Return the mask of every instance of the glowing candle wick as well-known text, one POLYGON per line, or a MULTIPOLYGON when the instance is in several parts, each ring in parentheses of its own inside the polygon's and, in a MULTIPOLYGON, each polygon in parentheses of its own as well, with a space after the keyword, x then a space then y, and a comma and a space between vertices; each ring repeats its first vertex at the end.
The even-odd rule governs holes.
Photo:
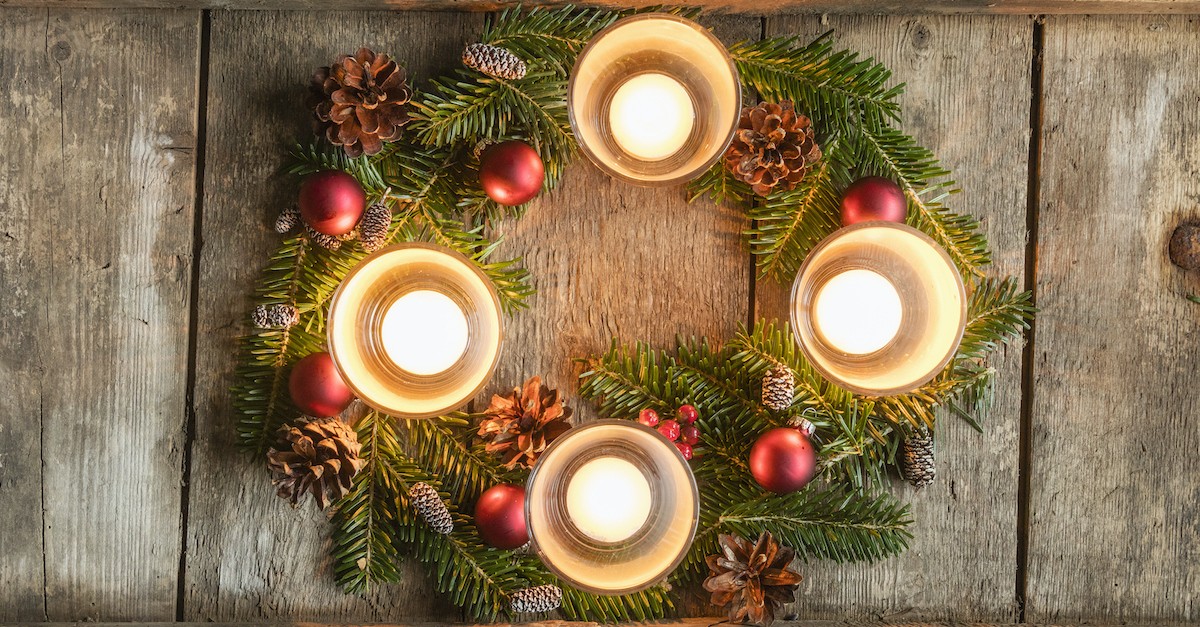
POLYGON ((462 308, 446 295, 432 290, 417 290, 403 295, 390 306, 384 316, 380 330, 384 350, 389 358, 399 367, 413 374, 425 376, 436 374, 447 370, 459 360, 466 350, 469 337, 468 323, 462 308))
POLYGON ((652 504, 650 484, 643 473, 629 461, 615 457, 600 457, 582 465, 571 478, 567 488, 566 505, 568 514, 578 529, 586 535, 601 542, 618 542, 633 536, 648 521, 652 504))
POLYGON ((815 298, 813 312, 815 325, 823 339, 837 349, 849 354, 868 354, 884 348, 895 338, 899 331, 903 316, 903 308, 897 289, 888 279, 871 270, 855 269, 836 275, 821 287, 815 298))
POLYGON ((661 160, 674 154, 683 147, 691 133, 695 120, 694 106, 687 89, 678 81, 662 73, 645 73, 630 78, 617 89, 610 104, 609 113, 611 131, 614 139, 629 154, 647 161, 661 160))

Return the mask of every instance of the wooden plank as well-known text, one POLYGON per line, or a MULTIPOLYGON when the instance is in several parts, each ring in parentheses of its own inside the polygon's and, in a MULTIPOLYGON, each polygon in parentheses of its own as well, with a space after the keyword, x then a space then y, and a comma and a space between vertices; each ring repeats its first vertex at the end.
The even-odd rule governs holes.
MULTIPOLYGON (((1185 14, 1200 13, 1200 0, 845 0, 697 0, 689 4, 711 11, 758 16, 803 13, 916 15, 921 14, 1185 14)), ((508 0, 349 0, 333 3, 317 0, 0 0, 0 6, 68 8, 171 8, 254 10, 420 10, 493 11, 517 4, 508 0)), ((619 8, 661 6, 657 0, 601 1, 586 4, 619 8)), ((560 6, 572 3, 567 0, 541 0, 524 6, 560 6)))
POLYGON ((1052 18, 1046 25, 1044 146, 1038 268, 1039 319, 1035 342, 1028 616, 1043 619, 1101 618, 1125 621, 1200 620, 1200 528, 1197 523, 1200 467, 1200 397, 1195 393, 1200 369, 1200 306, 1184 299, 1184 293, 1200 293, 1200 274, 1188 275, 1168 262, 1166 242, 1179 220, 1198 217, 1200 156, 1194 139, 1200 130, 1200 35, 1194 18, 1052 18))
MULTIPOLYGON (((1024 266, 1030 65, 1032 25, 1028 17, 979 17, 881 17, 768 19, 767 35, 796 34, 813 36, 833 27, 838 44, 878 58, 895 72, 895 80, 909 84, 902 101, 906 130, 943 159, 966 192, 953 198, 952 207, 981 218, 995 254, 994 274, 1023 276, 1024 266)), ((906 619, 1012 620, 1015 616, 1014 599, 1021 350, 1011 347, 994 362, 998 372, 994 406, 981 418, 987 432, 980 435, 961 420, 946 417, 938 431, 938 480, 919 493, 897 481, 895 492, 911 504, 916 525, 909 553, 873 566, 808 565, 797 611, 801 617, 901 615, 906 619)), ((754 287, 759 316, 787 320, 789 286, 759 279, 754 287)))
POLYGON ((174 618, 180 537, 180 484, 185 418, 185 384, 194 197, 195 86, 199 13, 194 11, 97 13, 3 10, 0 14, 0 70, 8 81, 6 106, 0 109, 0 143, 7 158, 0 185, 0 289, 4 294, 0 330, 0 498, 0 620, 169 620, 174 618))
MULTIPOLYGON (((903 622, 889 622, 879 619, 851 622, 829 620, 781 621, 774 622, 773 627, 845 627, 850 624, 863 627, 1035 627, 1024 623, 964 623, 952 621, 940 621, 935 623, 903 622)), ((267 623, 242 622, 238 623, 185 622, 175 623, 43 623, 44 627, 256 627, 266 625, 273 627, 338 627, 346 623, 277 622, 267 623)), ((709 617, 644 623, 634 622, 621 624, 629 627, 710 627, 721 619, 709 617)), ((536 622, 510 624, 502 623, 491 624, 495 627, 598 627, 598 623, 547 620, 536 622)), ((407 622, 395 624, 380 624, 375 627, 443 627, 446 623, 407 622)), ((1117 627, 1113 625, 1088 623, 1088 627, 1117 627)))
POLYGON ((327 552, 329 524, 312 505, 294 510, 274 495, 261 460, 250 460, 234 446, 235 424, 228 389, 236 357, 234 339, 248 328, 248 312, 245 298, 280 238, 270 228, 279 209, 295 200, 298 180, 278 174, 294 141, 312 136, 304 101, 313 69, 363 45, 390 52, 406 63, 411 77, 423 79, 446 72, 455 65, 463 45, 476 39, 483 16, 457 14, 213 12, 203 221, 204 250, 200 282, 196 401, 197 424, 192 475, 194 479, 188 532, 185 618, 192 620, 455 620, 462 616, 433 592, 420 565, 406 565, 403 584, 374 590, 364 597, 345 595, 333 584, 327 552))
MULTIPOLYGON (((745 219, 740 213, 705 203, 687 204, 685 188, 641 188, 611 179, 580 156, 565 174, 559 188, 538 198, 520 221, 503 223, 498 233, 505 238, 497 255, 522 256, 539 292, 530 309, 507 321, 503 359, 484 395, 510 388, 536 373, 574 399, 580 367, 571 360, 604 352, 614 337, 626 343, 641 339, 661 348, 672 348, 677 334, 713 337, 719 341, 732 335, 747 316, 748 294, 747 258, 739 238, 745 219)), ((716 34, 728 42, 759 38, 759 19, 726 17, 711 21, 716 34)), ((593 407, 575 400, 577 421, 594 418, 593 407)))

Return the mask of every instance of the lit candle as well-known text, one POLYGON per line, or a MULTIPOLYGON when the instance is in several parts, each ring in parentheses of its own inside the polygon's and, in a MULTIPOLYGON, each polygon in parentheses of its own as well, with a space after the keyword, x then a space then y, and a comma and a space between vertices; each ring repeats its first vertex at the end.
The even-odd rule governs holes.
POLYGON ((661 160, 678 152, 688 140, 695 122, 695 111, 691 96, 680 82, 662 73, 648 72, 630 78, 618 88, 612 98, 609 111, 610 125, 613 138, 629 154, 647 161, 661 160))
POLYGON ((568 515, 581 532, 593 539, 602 542, 618 542, 634 536, 650 517, 652 499, 650 485, 644 474, 629 461, 615 457, 600 457, 586 463, 574 473, 567 488, 566 507, 568 515))
POLYGON ((399 367, 414 374, 428 376, 450 369, 462 356, 468 347, 469 332, 466 314, 451 298, 439 292, 430 290, 416 290, 403 295, 390 306, 384 316, 380 329, 383 348, 389 358, 399 367))
POLYGON ((893 341, 900 329, 903 317, 903 310, 899 294, 892 282, 877 272, 864 269, 852 269, 834 276, 820 288, 815 299, 813 318, 816 329, 829 345, 848 354, 862 355, 878 351, 893 341))

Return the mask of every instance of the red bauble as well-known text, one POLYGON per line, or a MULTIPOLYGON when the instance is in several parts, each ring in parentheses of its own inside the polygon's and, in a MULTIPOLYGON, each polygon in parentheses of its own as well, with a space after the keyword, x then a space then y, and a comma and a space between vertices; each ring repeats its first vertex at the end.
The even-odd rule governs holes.
POLYGON ((540 191, 544 183, 545 173, 544 165, 538 153, 530 146, 520 141, 512 140, 494 145, 487 149, 481 157, 479 177, 483 189, 490 198, 501 205, 514 206, 523 204, 533 199, 540 191))
POLYGON ((304 414, 316 417, 328 417, 340 414, 354 399, 353 391, 347 386, 337 369, 329 353, 321 352, 309 355, 297 362, 293 368, 289 381, 289 390, 293 404, 304 414))
POLYGON ((815 475, 817 459, 816 452, 808 438, 799 429, 784 427, 769 430, 761 436, 752 447, 749 458, 750 470, 756 481, 764 488, 772 492, 783 494, 797 491, 809 483, 815 475))
POLYGON ((520 486, 508 484, 499 484, 488 489, 479 497, 475 507, 475 522, 481 539, 490 546, 501 549, 514 549, 522 546, 529 541, 525 515, 525 489, 520 486))
POLYGON ((309 175, 301 185, 298 203, 301 216, 306 224, 314 230, 327 235, 335 236, 347 234, 357 225, 365 209, 366 195, 359 182, 347 173, 335 170, 326 170, 309 175))
POLYGON ((901 188, 892 180, 881 177, 865 177, 854 182, 845 190, 841 204, 841 219, 843 226, 872 221, 886 221, 904 223, 907 215, 907 201, 901 188))

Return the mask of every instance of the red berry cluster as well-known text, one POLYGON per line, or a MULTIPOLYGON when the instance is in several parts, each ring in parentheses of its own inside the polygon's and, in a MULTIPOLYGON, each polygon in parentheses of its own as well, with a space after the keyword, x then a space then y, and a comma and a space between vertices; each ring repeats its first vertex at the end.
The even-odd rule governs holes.
POLYGON ((657 429, 664 437, 673 442, 685 459, 692 460, 694 452, 693 448, 699 441, 699 431, 695 423, 699 417, 695 406, 688 404, 679 407, 676 412, 676 419, 660 420, 660 416, 654 409, 648 408, 641 410, 638 420, 641 424, 657 429))

